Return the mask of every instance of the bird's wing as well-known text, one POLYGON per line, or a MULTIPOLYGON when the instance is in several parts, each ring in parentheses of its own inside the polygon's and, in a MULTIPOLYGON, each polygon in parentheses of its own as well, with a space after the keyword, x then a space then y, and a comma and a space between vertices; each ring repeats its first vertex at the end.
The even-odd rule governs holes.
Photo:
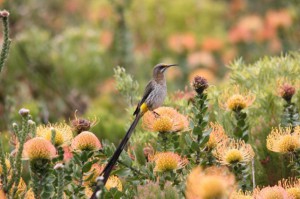
POLYGON ((151 80, 147 85, 144 91, 143 97, 142 98, 138 104, 135 111, 134 111, 133 115, 137 115, 138 114, 140 110, 140 106, 144 103, 147 98, 152 91, 154 87, 154 85, 153 80, 151 80))

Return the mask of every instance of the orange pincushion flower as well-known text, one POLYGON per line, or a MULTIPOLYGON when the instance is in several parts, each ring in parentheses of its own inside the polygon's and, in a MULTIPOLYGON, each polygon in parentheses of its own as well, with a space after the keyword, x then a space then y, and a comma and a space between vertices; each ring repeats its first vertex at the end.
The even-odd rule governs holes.
POLYGON ((212 123, 211 121, 210 125, 212 129, 212 130, 210 134, 208 142, 207 141, 206 146, 210 149, 212 149, 216 147, 218 143, 219 143, 224 140, 228 138, 228 137, 225 133, 225 131, 223 127, 219 124, 217 123, 212 123))
POLYGON ((290 197, 284 188, 280 186, 275 186, 271 187, 269 186, 264 188, 260 190, 259 189, 254 191, 257 192, 254 195, 256 199, 276 199, 274 198, 283 199, 293 199, 293 197, 290 197))
POLYGON ((52 127, 55 131, 55 145, 61 145, 70 143, 73 137, 73 135, 71 127, 64 123, 60 123, 56 124, 51 124, 44 126, 46 125, 41 125, 37 127, 37 136, 45 138, 47 140, 51 141, 52 133, 52 127))
POLYGON ((71 146, 73 150, 88 150, 92 151, 94 150, 98 150, 102 148, 102 146, 98 138, 92 133, 88 131, 83 131, 85 132, 82 132, 73 139, 71 146))
POLYGON ((121 192, 123 189, 122 183, 118 177, 116 176, 110 176, 107 181, 106 185, 105 186, 106 189, 109 190, 112 188, 117 188, 117 190, 121 192))
POLYGON ((32 161, 32 160, 41 159, 50 159, 56 155, 56 150, 54 146, 53 146, 51 142, 41 137, 36 137, 27 141, 24 145, 23 157, 26 158, 27 158, 32 161))
POLYGON ((252 145, 247 144, 243 141, 241 140, 227 139, 225 140, 219 144, 217 146, 213 152, 213 154, 219 162, 223 165, 229 165, 231 164, 244 162, 245 163, 250 162, 254 157, 254 152, 251 146, 252 145))
POLYGON ((267 136, 267 148, 271 151, 272 151, 280 153, 286 153, 295 151, 300 148, 300 128, 298 127, 295 128, 293 133, 292 130, 290 127, 284 128, 278 127, 280 128, 276 128, 272 129, 271 133, 267 136))
POLYGON ((188 160, 184 158, 181 158, 178 154, 171 152, 161 152, 154 155, 154 157, 150 160, 155 162, 155 166, 154 170, 160 172, 179 169, 186 165, 188 162, 188 160))
POLYGON ((142 124, 144 129, 154 132, 158 132, 162 133, 169 132, 175 132, 182 131, 187 129, 189 124, 187 117, 179 113, 174 109, 170 107, 160 107, 154 110, 160 116, 156 116, 153 112, 147 111, 145 114, 142 119, 142 124))
POLYGON ((240 88, 237 86, 235 86, 233 90, 233 95, 231 91, 229 90, 225 91, 221 97, 219 103, 221 108, 226 109, 224 110, 238 111, 246 108, 251 105, 254 101, 256 96, 250 93, 242 93, 240 92, 240 88))
POLYGON ((188 175, 186 185, 186 199, 205 199, 218 198, 222 199, 224 198, 228 198, 230 194, 233 190, 235 186, 235 180, 234 175, 229 172, 225 167, 212 167, 207 169, 203 171, 200 166, 193 169, 191 173, 188 175))

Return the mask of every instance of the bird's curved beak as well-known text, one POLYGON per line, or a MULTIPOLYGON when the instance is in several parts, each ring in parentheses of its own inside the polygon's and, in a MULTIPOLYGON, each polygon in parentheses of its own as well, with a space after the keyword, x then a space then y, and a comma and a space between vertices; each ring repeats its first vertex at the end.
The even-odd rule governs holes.
POLYGON ((165 66, 168 68, 174 66, 178 66, 178 64, 170 64, 165 66))

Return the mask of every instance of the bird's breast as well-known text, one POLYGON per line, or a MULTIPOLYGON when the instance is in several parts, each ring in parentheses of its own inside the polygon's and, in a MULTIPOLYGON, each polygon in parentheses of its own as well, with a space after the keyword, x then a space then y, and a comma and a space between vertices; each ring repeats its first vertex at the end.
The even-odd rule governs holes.
POLYGON ((153 110, 161 106, 162 106, 163 103, 166 97, 167 93, 167 88, 165 84, 156 84, 154 87, 153 91, 150 94, 146 101, 146 102, 148 106, 149 110, 153 110))

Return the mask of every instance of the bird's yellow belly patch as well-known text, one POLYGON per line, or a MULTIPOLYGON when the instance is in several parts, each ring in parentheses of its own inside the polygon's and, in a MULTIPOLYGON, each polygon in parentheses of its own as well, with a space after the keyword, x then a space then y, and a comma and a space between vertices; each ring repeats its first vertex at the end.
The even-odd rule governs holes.
POLYGON ((148 111, 148 107, 146 103, 143 103, 140 108, 142 113, 144 113, 148 111))

